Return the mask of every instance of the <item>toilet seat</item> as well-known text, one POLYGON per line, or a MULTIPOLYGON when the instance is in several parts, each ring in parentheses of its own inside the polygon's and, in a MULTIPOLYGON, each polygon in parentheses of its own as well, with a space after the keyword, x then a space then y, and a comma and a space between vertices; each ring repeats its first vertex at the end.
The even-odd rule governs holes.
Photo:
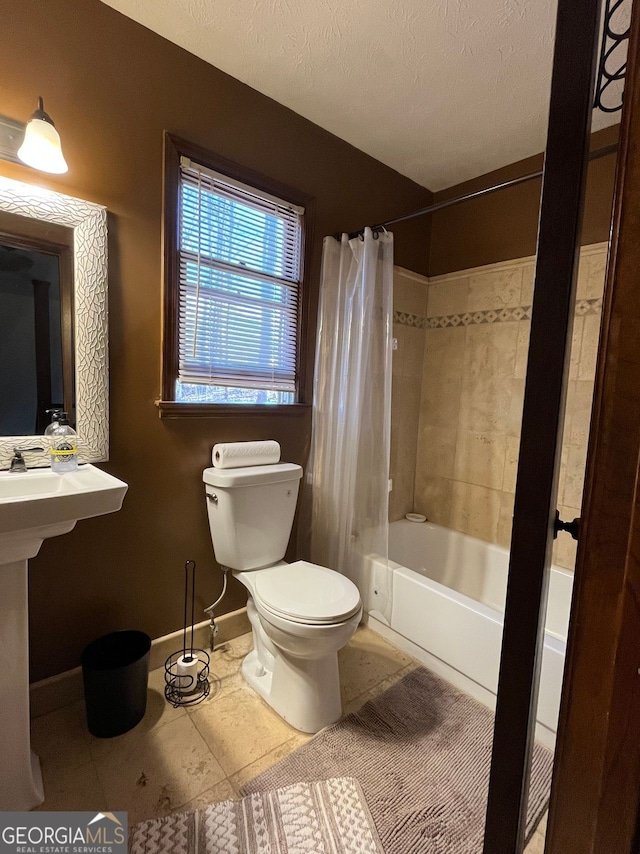
POLYGON ((297 561, 290 564, 282 563, 256 572, 253 584, 256 603, 273 615, 292 622, 310 625, 324 625, 340 623, 350 618, 360 610, 361 604, 358 588, 348 578, 328 568, 304 561, 297 561))

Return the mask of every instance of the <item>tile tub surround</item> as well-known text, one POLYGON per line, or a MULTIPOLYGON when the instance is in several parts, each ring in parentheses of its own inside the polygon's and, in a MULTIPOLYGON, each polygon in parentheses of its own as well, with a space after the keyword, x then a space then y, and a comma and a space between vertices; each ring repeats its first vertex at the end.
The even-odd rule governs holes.
POLYGON ((393 305, 394 311, 393 336, 398 344, 392 359, 392 394, 390 476, 394 485, 389 498, 389 515, 391 521, 402 518, 413 510, 415 473, 416 469, 420 407, 420 393, 422 382, 428 285, 427 278, 399 267, 394 267, 394 282, 393 305))
MULTIPOLYGON (((470 535, 508 547, 510 540, 533 290, 534 258, 525 258, 429 279, 413 507, 434 522, 470 535)), ((580 515, 607 250, 607 244, 594 244, 581 250, 559 489, 559 510, 564 519, 580 515)), ((554 563, 571 570, 575 561, 575 541, 562 535, 555 544, 554 563)))
MULTIPOLYGON (((428 279, 396 266, 394 273, 394 336, 398 343, 393 355, 390 475, 393 481, 389 512, 390 522, 415 509, 437 523, 503 546, 509 546, 516 474, 533 291, 534 257, 527 257, 428 279)), ((606 262, 607 243, 584 246, 581 251, 559 488, 559 508, 563 518, 578 517, 581 503, 606 262)), ((576 542, 564 535, 555 543, 554 562, 565 568, 574 568, 576 542)))
MULTIPOLYGON (((251 647, 251 634, 245 634, 222 645, 212 659, 212 692, 205 702, 192 707, 174 709, 164 700, 164 668, 150 672, 147 712, 143 720, 131 731, 114 739, 97 739, 87 731, 83 702, 76 702, 32 720, 32 744, 42 761, 46 799, 39 810, 127 810, 129 823, 191 809, 237 796, 238 788, 311 738, 291 728, 247 686, 240 672, 240 663, 251 647)), ((418 663, 370 630, 362 627, 339 654, 344 713, 351 711, 390 686, 418 663)))

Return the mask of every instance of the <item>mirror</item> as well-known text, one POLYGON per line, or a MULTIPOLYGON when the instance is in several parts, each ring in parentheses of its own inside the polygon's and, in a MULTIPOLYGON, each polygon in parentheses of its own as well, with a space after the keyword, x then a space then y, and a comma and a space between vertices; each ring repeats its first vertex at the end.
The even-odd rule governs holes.
POLYGON ((73 381, 74 359, 72 333, 73 268, 72 259, 73 233, 71 229, 26 218, 0 211, 0 401, 0 435, 41 435, 50 422, 52 410, 65 410, 69 415, 71 423, 75 424, 73 381))
POLYGON ((30 455, 30 466, 49 466, 49 460, 42 434, 50 420, 47 409, 66 409, 78 434, 79 457, 84 463, 108 460, 107 265, 107 223, 105 207, 0 176, 0 469, 8 468, 14 447, 43 447, 43 452, 30 455))

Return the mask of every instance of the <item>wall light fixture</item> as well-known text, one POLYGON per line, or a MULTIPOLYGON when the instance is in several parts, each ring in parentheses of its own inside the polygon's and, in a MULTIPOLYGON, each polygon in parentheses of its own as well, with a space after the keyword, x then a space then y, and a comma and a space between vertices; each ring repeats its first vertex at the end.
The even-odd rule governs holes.
POLYGON ((58 174, 68 172, 68 167, 62 152, 60 137, 51 118, 44 110, 42 96, 38 100, 38 108, 32 115, 26 125, 23 142, 17 153, 18 158, 24 163, 38 170, 58 174))
POLYGON ((43 109, 42 99, 40 97, 38 110, 33 114, 28 123, 0 114, 0 159, 18 163, 26 163, 36 169, 53 173, 63 173, 69 171, 61 150, 60 139, 51 119, 43 109))

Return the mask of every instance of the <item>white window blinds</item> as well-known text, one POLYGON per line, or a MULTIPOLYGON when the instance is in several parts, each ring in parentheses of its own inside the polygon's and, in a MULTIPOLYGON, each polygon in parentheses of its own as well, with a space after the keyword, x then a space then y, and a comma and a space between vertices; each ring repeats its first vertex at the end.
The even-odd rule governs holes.
POLYGON ((278 399, 292 400, 295 391, 303 209, 212 171, 182 156, 180 164, 179 223, 179 340, 178 383, 239 389, 259 389, 282 393, 278 399))

